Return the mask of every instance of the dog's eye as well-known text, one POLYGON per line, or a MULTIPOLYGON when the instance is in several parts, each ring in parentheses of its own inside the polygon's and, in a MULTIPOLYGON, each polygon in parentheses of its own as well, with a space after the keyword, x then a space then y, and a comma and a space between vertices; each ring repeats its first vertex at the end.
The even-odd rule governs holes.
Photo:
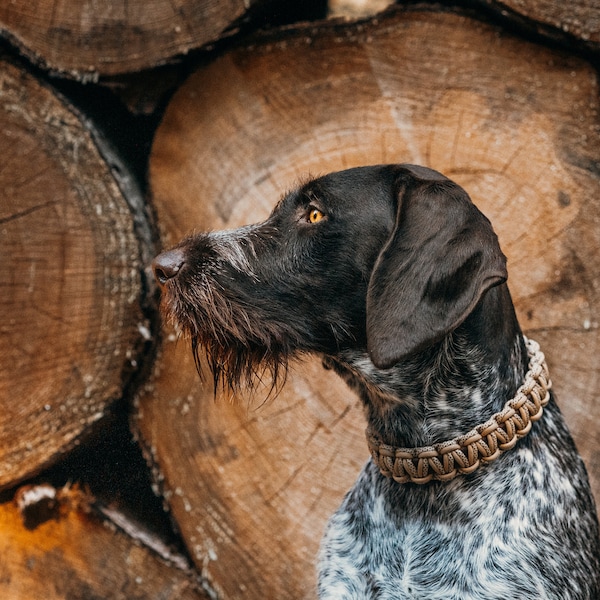
POLYGON ((324 214, 318 209, 316 208, 312 208, 309 213, 308 218, 309 222, 314 224, 320 221, 324 218, 324 214))

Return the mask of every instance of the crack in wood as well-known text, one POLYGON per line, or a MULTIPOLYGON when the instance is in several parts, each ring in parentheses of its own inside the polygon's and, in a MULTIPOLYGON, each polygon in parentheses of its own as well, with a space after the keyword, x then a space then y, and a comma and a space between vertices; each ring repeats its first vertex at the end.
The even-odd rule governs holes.
POLYGON ((5 224, 30 215, 38 211, 48 207, 56 204, 56 201, 50 200, 42 204, 36 205, 22 211, 17 212, 5 217, 0 217, 0 224, 5 224))

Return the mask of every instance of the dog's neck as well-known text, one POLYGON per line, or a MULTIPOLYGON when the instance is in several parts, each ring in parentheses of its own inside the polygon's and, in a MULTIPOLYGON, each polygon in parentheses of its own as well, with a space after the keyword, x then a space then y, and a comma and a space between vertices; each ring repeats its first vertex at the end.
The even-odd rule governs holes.
POLYGON ((363 401, 370 430, 376 434, 389 445, 401 447, 428 446, 466 433, 501 409, 521 385, 527 369, 527 354, 507 286, 503 285, 489 291, 462 325, 428 350, 415 355, 386 370, 377 369, 369 359, 366 352, 348 351, 324 362, 336 370, 357 393, 363 401))

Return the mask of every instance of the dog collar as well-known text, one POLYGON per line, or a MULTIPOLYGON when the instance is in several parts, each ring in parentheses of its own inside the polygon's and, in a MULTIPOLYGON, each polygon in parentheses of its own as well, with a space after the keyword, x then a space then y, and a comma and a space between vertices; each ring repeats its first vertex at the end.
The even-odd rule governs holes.
POLYGON ((529 359, 529 368, 523 384, 518 390, 514 398, 508 401, 503 410, 493 415, 491 419, 463 435, 448 441, 430 446, 415 448, 401 448, 385 444, 369 427, 366 432, 368 445, 374 462, 379 468, 381 473, 399 483, 412 482, 418 484, 425 484, 433 480, 446 481, 453 479, 460 474, 471 474, 483 463, 488 463, 496 459, 504 452, 513 448, 519 439, 528 434, 534 422, 542 416, 543 408, 548 404, 550 397, 549 391, 552 385, 544 355, 541 351, 538 343, 524 337, 529 359))

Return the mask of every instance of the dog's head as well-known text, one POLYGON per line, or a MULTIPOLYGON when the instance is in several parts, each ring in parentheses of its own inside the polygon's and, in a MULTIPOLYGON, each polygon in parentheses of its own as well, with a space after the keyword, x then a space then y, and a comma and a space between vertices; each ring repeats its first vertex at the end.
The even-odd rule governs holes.
POLYGON ((266 370, 276 379, 291 356, 312 352, 334 355, 342 349, 365 349, 376 367, 385 369, 439 341, 463 322, 488 289, 507 280, 506 261, 489 221, 472 203, 463 188, 433 170, 410 165, 386 165, 351 169, 316 178, 283 197, 265 222, 233 230, 194 235, 154 260, 153 269, 163 291, 162 309, 190 335, 195 352, 205 347, 216 382, 222 377, 230 387, 249 382, 266 370))

